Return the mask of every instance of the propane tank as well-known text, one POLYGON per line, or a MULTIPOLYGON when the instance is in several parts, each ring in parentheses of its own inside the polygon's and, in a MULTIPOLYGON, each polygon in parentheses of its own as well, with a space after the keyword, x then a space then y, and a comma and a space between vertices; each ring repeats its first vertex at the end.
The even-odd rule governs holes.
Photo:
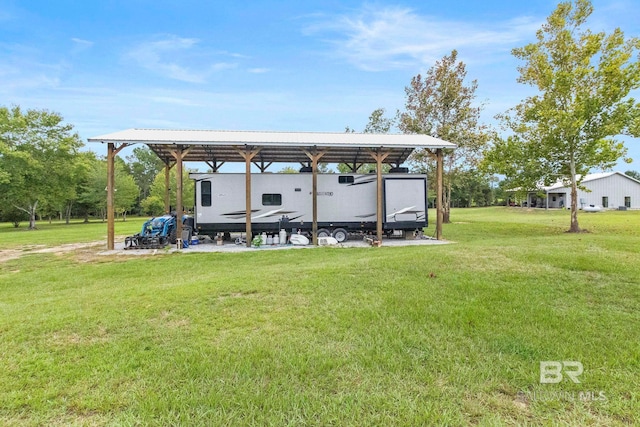
POLYGON ((273 239, 273 245, 279 245, 280 243, 279 235, 278 234, 274 234, 273 239))
POLYGON ((261 237, 262 245, 266 245, 267 243, 267 236, 266 232, 263 232, 261 235, 261 237))
POLYGON ((281 229, 279 232, 279 240, 281 245, 286 245, 287 241, 287 234, 285 229, 281 229))
POLYGON ((273 239, 272 235, 268 235, 267 237, 266 244, 269 246, 273 244, 273 239))

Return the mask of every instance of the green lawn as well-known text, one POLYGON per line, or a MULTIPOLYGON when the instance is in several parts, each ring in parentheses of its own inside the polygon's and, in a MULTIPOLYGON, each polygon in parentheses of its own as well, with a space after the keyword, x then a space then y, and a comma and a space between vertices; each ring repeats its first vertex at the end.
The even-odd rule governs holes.
MULTIPOLYGON (((37 221, 36 226, 37 230, 27 230, 28 222, 21 223, 19 228, 14 228, 13 224, 7 223, 0 223, 0 249, 25 249, 29 250, 39 246, 45 246, 49 247, 64 244, 93 242, 102 240, 106 243, 107 230, 106 222, 92 220, 89 224, 77 219, 68 224, 62 221, 37 221)), ((115 223, 115 235, 131 235, 140 232, 143 222, 149 218, 130 217, 124 222, 119 218, 115 223)))
MULTIPOLYGON (((575 235, 563 233, 569 224, 569 212, 489 208, 454 210, 443 235, 457 244, 437 246, 260 251, 230 254, 186 252, 149 257, 91 257, 84 254, 27 254, 0 264, 0 425, 467 425, 627 425, 640 423, 640 211, 581 214, 580 222, 592 232, 575 235), (540 361, 579 361, 585 366, 579 383, 539 384, 540 361)), ((25 232, 0 227, 0 249, 27 244, 98 240, 107 233, 103 224, 43 225, 40 231, 25 232)), ((139 220, 117 225, 117 235, 137 231, 139 220)))

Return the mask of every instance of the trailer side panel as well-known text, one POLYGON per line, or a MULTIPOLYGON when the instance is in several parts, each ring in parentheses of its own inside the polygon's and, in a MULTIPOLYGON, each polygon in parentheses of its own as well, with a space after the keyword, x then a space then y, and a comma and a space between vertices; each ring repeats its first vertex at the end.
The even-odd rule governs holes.
MULTIPOLYGON (((254 232, 276 231, 280 228, 310 230, 312 221, 312 174, 253 174, 252 179, 252 227, 254 232)), ((373 230, 376 224, 376 175, 348 174, 318 174, 318 228, 344 228, 350 231, 373 230)), ((245 231, 245 207, 244 174, 211 174, 191 173, 191 177, 196 181, 196 210, 195 215, 196 229, 205 234, 229 231, 245 231)), ((412 230, 426 226, 426 179, 424 175, 390 174, 385 176, 385 196, 390 199, 383 205, 390 216, 385 215, 385 230, 401 229, 412 230)))

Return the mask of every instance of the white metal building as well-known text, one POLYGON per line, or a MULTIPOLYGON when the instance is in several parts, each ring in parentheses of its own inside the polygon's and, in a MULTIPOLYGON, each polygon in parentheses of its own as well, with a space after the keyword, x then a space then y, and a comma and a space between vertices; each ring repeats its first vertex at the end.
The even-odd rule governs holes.
MULTIPOLYGON (((621 208, 634 209, 640 209, 640 181, 630 177, 621 172, 607 172, 586 175, 581 184, 586 190, 578 189, 578 208, 583 208, 589 206, 599 206, 606 209, 617 209, 621 208)), ((571 187, 561 181, 553 185, 539 188, 545 194, 541 197, 540 193, 530 192, 527 198, 527 205, 531 207, 541 207, 558 208, 569 207, 571 203, 571 187)))

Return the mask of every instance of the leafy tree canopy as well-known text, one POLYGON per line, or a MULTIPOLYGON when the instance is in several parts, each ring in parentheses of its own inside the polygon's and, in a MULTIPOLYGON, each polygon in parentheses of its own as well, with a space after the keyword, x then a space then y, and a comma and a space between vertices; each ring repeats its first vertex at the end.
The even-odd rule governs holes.
POLYGON ((144 199, 149 193, 150 188, 157 174, 163 170, 164 163, 150 148, 146 147, 137 147, 133 149, 133 154, 126 157, 128 171, 133 177, 140 190, 142 199, 144 199))
MULTIPOLYGON (((165 189, 165 172, 163 171, 156 175, 154 180, 150 188, 149 197, 155 197, 155 199, 151 201, 143 202, 143 206, 157 206, 157 200, 162 200, 164 205, 165 189)), ((185 211, 193 211, 194 207, 194 203, 195 185, 193 180, 189 178, 190 171, 184 167, 183 172, 183 190, 182 195, 185 211)), ((176 177, 176 169, 175 167, 170 170, 170 188, 169 186, 170 202, 171 207, 174 211, 176 208, 176 193, 175 189, 177 188, 176 177)))
POLYGON ((58 114, 44 110, 31 110, 23 111, 19 106, 10 108, 0 107, 0 209, 17 209, 25 212, 29 217, 31 229, 35 228, 36 213, 39 205, 58 206, 75 197, 76 179, 78 151, 83 145, 78 135, 73 132, 73 126, 63 122, 63 118, 58 114))
MULTIPOLYGON (((390 132, 392 128, 394 128, 396 121, 392 118, 385 117, 385 108, 378 108, 372 112, 364 129, 363 133, 381 133, 385 134, 390 132)), ((350 164, 340 164, 336 167, 339 173, 368 173, 368 172, 376 169, 377 165, 374 163, 363 163, 358 162, 350 164)), ((390 169, 389 164, 383 164, 382 169, 382 173, 388 173, 390 169)), ((348 126, 344 129, 346 133, 354 133, 355 131, 348 126)), ((361 156, 366 159, 368 155, 361 156)))
MULTIPOLYGON (((88 178, 83 186, 79 202, 85 206, 87 210, 99 214, 104 219, 106 215, 107 200, 106 196, 107 180, 107 162, 103 159, 94 159, 90 173, 88 178)), ((115 183, 114 200, 114 210, 124 215, 128 211, 134 207, 139 193, 139 189, 129 172, 126 164, 121 158, 116 156, 114 162, 115 183)))
MULTIPOLYGON (((478 85, 476 80, 467 81, 466 65, 458 59, 457 51, 453 50, 450 55, 446 55, 427 71, 424 77, 419 74, 412 78, 410 85, 405 88, 406 98, 405 112, 399 113, 399 127, 404 133, 426 134, 456 144, 458 149, 444 151, 444 185, 445 189, 443 204, 445 222, 449 222, 449 208, 455 175, 476 168, 482 151, 489 140, 490 130, 479 122, 483 106, 476 103, 476 92, 478 85)), ((429 150, 416 150, 412 155, 412 161, 416 169, 425 170, 432 160, 434 154, 429 150)))
POLYGON ((617 135, 636 133, 640 107, 627 95, 640 86, 640 68, 636 56, 640 44, 637 38, 626 39, 619 28, 609 34, 591 32, 585 25, 593 10, 590 0, 578 0, 560 3, 536 35, 537 42, 513 50, 514 56, 524 62, 518 69, 520 76, 518 81, 536 88, 538 93, 528 98, 501 117, 506 128, 511 134, 506 138, 497 140, 486 156, 486 165, 489 170, 505 175, 513 185, 525 189, 535 189, 540 183, 549 184, 562 179, 571 185, 571 225, 569 231, 580 232, 577 216, 577 191, 579 180, 593 169, 610 169, 626 152, 624 145, 613 137, 617 135))
POLYGON ((631 170, 625 172, 626 175, 635 179, 639 181, 640 181, 640 172, 631 170))

